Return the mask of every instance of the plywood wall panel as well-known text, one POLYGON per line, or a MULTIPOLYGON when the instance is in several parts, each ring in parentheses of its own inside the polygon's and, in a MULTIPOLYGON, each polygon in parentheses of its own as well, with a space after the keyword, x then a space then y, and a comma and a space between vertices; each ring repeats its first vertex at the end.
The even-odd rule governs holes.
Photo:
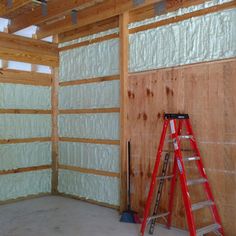
MULTIPOLYGON (((226 214, 232 205, 231 216, 236 216, 234 204, 236 197, 236 192, 235 188, 236 182, 236 123, 233 121, 236 114, 236 98, 234 94, 236 90, 236 59, 208 63, 205 63, 133 74, 129 75, 128 96, 129 96, 128 113, 129 138, 131 139, 132 157, 132 207, 142 215, 148 192, 152 169, 154 165, 157 147, 159 143, 160 136, 163 123, 163 112, 170 113, 182 112, 189 113, 206 169, 209 176, 211 186, 222 217, 223 223, 226 229, 226 235, 233 235, 234 229, 233 219, 226 214)), ((175 202, 174 220, 173 225, 183 228, 186 227, 185 216, 179 185, 178 187, 175 202)), ((199 211, 196 215, 198 227, 208 224, 206 211, 199 211)), ((168 184, 167 184, 161 205, 161 210, 166 212, 168 201, 168 184)), ((193 202, 204 199, 204 193, 199 191, 199 189, 192 189, 193 198, 193 202)), ((188 164, 187 169, 190 178, 196 175, 196 168, 188 164)))

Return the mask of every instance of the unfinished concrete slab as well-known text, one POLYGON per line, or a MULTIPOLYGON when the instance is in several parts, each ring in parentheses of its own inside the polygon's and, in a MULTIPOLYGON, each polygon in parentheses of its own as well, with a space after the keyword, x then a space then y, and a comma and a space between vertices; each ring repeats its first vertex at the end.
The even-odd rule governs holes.
MULTIPOLYGON (((30 236, 34 235, 47 236, 59 236, 61 235, 72 236, 135 236, 139 235, 139 231, 140 225, 124 223, 119 222, 119 217, 118 211, 72 199, 56 196, 48 196, 35 199, 18 202, 11 204, 0 206, 0 212, 4 212, 4 214, 0 214, 0 236, 30 236)), ((153 235, 166 236, 179 236, 188 235, 185 232, 165 229, 159 226, 153 235)))

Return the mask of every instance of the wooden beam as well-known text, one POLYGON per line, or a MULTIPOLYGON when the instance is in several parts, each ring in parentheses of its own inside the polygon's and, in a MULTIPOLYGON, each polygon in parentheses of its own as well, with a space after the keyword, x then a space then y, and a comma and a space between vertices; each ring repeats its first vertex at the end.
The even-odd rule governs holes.
POLYGON ((119 34, 118 33, 115 33, 111 34, 104 36, 89 40, 78 43, 63 47, 59 48, 59 51, 64 51, 69 50, 80 47, 85 46, 87 46, 91 44, 102 42, 108 40, 115 39, 113 38, 118 38, 119 36, 119 34))
POLYGON ((152 29, 166 25, 167 25, 179 22, 195 17, 203 16, 204 15, 221 11, 229 9, 234 8, 236 7, 236 1, 234 0, 235 1, 223 3, 219 5, 214 6, 196 11, 188 13, 174 17, 169 18, 164 20, 159 21, 145 25, 140 26, 129 30, 130 35, 131 34, 146 30, 152 29))
POLYGON ((23 84, 27 85, 44 86, 51 86, 52 79, 52 75, 48 74, 41 73, 35 72, 30 72, 17 70, 5 69, 0 69, 0 83, 6 83, 23 84))
POLYGON ((0 175, 4 175, 13 174, 25 172, 37 171, 41 170, 50 169, 51 167, 51 165, 40 165, 42 166, 27 167, 21 168, 10 170, 0 170, 0 175))
POLYGON ((60 136, 59 141, 64 142, 74 142, 87 143, 98 144, 115 145, 120 145, 120 141, 119 140, 115 140, 99 139, 94 139, 78 138, 73 138, 65 137, 61 137, 60 136))
MULTIPOLYGON (((76 109, 64 110, 60 110, 59 113, 62 114, 83 114, 100 113, 118 113, 120 112, 120 108, 93 108, 91 109, 76 109)), ((1 109, 0 111, 1 113, 1 109)))
POLYGON ((1 59, 17 61, 35 64, 50 66, 59 66, 59 55, 58 48, 57 44, 45 42, 29 38, 27 38, 15 35, 11 35, 6 33, 0 32, 0 57, 1 59))
POLYGON ((45 110, 29 109, 0 109, 0 114, 51 114, 51 110, 45 110))
POLYGON ((128 67, 129 35, 129 31, 128 27, 129 19, 129 12, 124 12, 126 13, 121 14, 119 23, 120 31, 120 105, 120 143, 120 173, 121 177, 120 192, 120 211, 125 211, 127 204, 127 151, 126 153, 127 147, 127 113, 128 95, 127 91, 128 75, 128 67))
POLYGON ((119 80, 120 78, 120 77, 115 75, 113 76, 109 76, 101 77, 86 79, 70 81, 60 82, 59 86, 72 86, 86 84, 91 83, 95 83, 107 81, 119 80))
POLYGON ((9 144, 24 143, 40 142, 49 142, 51 141, 51 137, 40 137, 38 138, 33 138, 17 139, 0 139, 0 144, 9 144))
POLYGON ((59 41, 60 43, 70 41, 79 38, 94 34, 118 27, 119 23, 118 17, 117 16, 97 22, 81 27, 59 34, 59 41))
POLYGON ((154 3, 162 1, 160 0, 147 0, 143 3, 136 6, 134 5, 133 0, 107 0, 102 3, 78 12, 78 23, 76 24, 72 24, 70 16, 66 16, 65 19, 63 19, 57 22, 50 24, 41 26, 37 32, 37 36, 39 39, 42 38, 52 35, 52 34, 65 32, 80 27, 100 21, 116 16, 126 11, 127 11, 145 6, 154 3))
POLYGON ((68 14, 74 9, 82 9, 89 6, 94 5, 95 1, 89 0, 75 0, 71 1, 65 0, 60 0, 60 2, 57 1, 59 0, 49 0, 47 4, 47 15, 43 17, 42 13, 41 6, 39 6, 24 14, 20 14, 16 17, 12 19, 10 24, 8 28, 10 34, 20 30, 32 25, 37 25, 68 14))
POLYGON ((28 4, 32 2, 32 0, 13 0, 13 2, 12 7, 7 7, 7 0, 2 0, 4 1, 0 1, 0 17, 1 17, 5 18, 4 17, 8 18, 6 17, 11 13, 28 4))
MULTIPOLYGON (((2 60, 2 69, 8 68, 9 63, 8 62, 7 60, 2 60)), ((8 29, 6 28, 5 27, 3 32, 8 33, 8 29)))
MULTIPOLYGON (((58 178, 59 152, 59 138, 58 134, 59 130, 58 125, 58 113, 59 115, 58 107, 59 99, 58 101, 59 87, 59 68, 52 68, 53 72, 53 79, 51 93, 52 114, 52 187, 51 191, 53 195, 58 193, 58 178)), ((55 35, 53 39, 53 41, 57 43, 58 39, 57 35, 55 35)))
POLYGON ((119 173, 112 172, 100 170, 92 169, 83 168, 76 166, 63 165, 59 165, 59 169, 61 169, 75 171, 88 174, 98 175, 112 177, 119 178, 119 173))

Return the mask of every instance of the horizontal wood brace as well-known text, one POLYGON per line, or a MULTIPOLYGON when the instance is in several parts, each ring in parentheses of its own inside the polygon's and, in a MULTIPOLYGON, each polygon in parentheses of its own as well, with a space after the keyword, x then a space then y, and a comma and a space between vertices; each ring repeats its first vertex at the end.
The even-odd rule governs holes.
POLYGON ((106 171, 93 169, 82 168, 77 166, 61 165, 60 163, 59 168, 60 169, 75 171, 83 173, 90 174, 105 176, 119 178, 120 176, 120 174, 118 173, 106 171))
POLYGON ((120 108, 94 108, 90 109, 76 109, 60 110, 59 113, 62 114, 81 114, 98 113, 118 113, 120 112, 120 108))
POLYGON ((101 37, 95 38, 96 39, 87 40, 82 42, 67 46, 59 48, 60 53, 62 51, 64 51, 69 50, 80 47, 85 46, 87 46, 91 44, 102 42, 108 40, 114 39, 115 38, 119 38, 119 34, 118 33, 115 33, 101 37))
POLYGON ((85 84, 92 83, 96 83, 108 81, 119 80, 120 78, 120 76, 119 75, 116 75, 112 76, 105 76, 103 77, 91 78, 79 80, 70 81, 62 82, 59 83, 60 86, 72 86, 85 84))
POLYGON ((13 174, 25 172, 37 171, 41 170, 50 169, 51 167, 51 165, 43 165, 39 166, 27 167, 21 168, 10 170, 0 170, 0 175, 4 175, 13 174))
POLYGON ((62 137, 61 138, 60 136, 59 141, 64 142, 73 142, 88 143, 99 144, 116 145, 120 145, 120 141, 119 140, 115 140, 99 139, 94 139, 78 138, 62 137))
POLYGON ((0 109, 0 114, 51 114, 51 110, 31 109, 0 109))
POLYGON ((206 61, 194 63, 187 64, 183 65, 179 65, 168 67, 161 68, 148 70, 146 71, 130 72, 128 76, 130 77, 134 76, 143 75, 147 75, 151 73, 154 73, 158 71, 168 71, 170 68, 175 69, 180 68, 182 69, 186 69, 190 67, 190 66, 205 65, 210 65, 221 62, 232 62, 236 60, 236 58, 235 57, 231 57, 231 58, 215 60, 210 61, 206 61))
POLYGON ((51 137, 38 137, 36 138, 31 138, 15 139, 0 139, 0 144, 9 144, 24 143, 42 142, 49 142, 51 141, 51 137))

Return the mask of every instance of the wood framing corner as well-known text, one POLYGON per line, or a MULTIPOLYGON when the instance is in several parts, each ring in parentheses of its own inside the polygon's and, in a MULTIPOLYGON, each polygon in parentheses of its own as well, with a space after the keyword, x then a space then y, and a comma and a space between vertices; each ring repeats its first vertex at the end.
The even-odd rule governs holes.
POLYGON ((129 21, 129 12, 125 12, 120 15, 119 19, 120 39, 120 107, 120 162, 120 170, 121 174, 120 179, 121 179, 120 188, 120 211, 125 211, 127 204, 127 155, 126 151, 127 131, 126 133, 127 127, 127 107, 126 109, 127 103, 127 90, 128 68, 128 63, 129 35, 128 25, 129 21))
MULTIPOLYGON (((51 93, 52 115, 52 185, 51 190, 52 194, 58 194, 58 156, 59 158, 58 151, 58 145, 59 141, 58 130, 58 112, 59 114, 58 107, 58 100, 59 80, 59 68, 55 66, 52 70, 53 75, 51 93)), ((55 35, 53 41, 56 42, 58 41, 58 37, 56 36, 55 35)))

